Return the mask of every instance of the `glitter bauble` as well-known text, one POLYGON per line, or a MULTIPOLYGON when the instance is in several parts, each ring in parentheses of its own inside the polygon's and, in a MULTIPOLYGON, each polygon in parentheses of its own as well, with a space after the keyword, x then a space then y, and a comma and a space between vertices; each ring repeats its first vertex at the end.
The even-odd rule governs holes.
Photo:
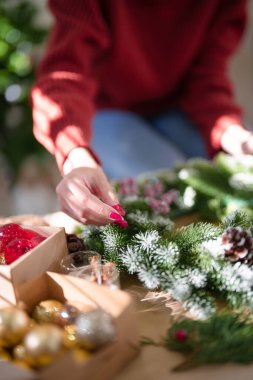
POLYGON ((7 307, 9 308, 0 309, 0 347, 10 347, 20 342, 23 337, 29 329, 30 325, 30 320, 28 316, 24 311, 14 307, 7 307))
POLYGON ((12 362, 14 365, 19 367, 23 369, 28 369, 30 368, 29 364, 25 361, 15 359, 13 360, 12 361, 12 362))
POLYGON ((34 367, 42 367, 47 365, 51 363, 60 356, 63 352, 63 332, 58 326, 48 324, 34 327, 25 337, 23 341, 24 348, 27 355, 27 359, 29 364, 34 367))
POLYGON ((32 315, 35 320, 40 323, 52 323, 59 324, 60 322, 60 313, 63 308, 63 304, 60 301, 56 300, 45 300, 43 301, 42 301, 37 305, 35 307, 32 315))
POLYGON ((62 308, 59 313, 59 322, 61 326, 71 325, 74 324, 76 319, 80 312, 79 311, 76 307, 69 304, 65 304, 62 308))
POLYGON ((77 338, 76 333, 76 325, 66 325, 64 328, 64 346, 68 348, 74 348, 78 346, 77 338))
POLYGON ((34 244, 29 240, 25 239, 13 239, 5 248, 5 260, 6 264, 10 264, 17 259, 29 251, 34 248, 34 244))
POLYGON ((0 363, 4 361, 11 361, 11 357, 9 353, 3 350, 0 350, 0 363))
POLYGON ((74 358, 77 363, 82 363, 87 361, 92 358, 92 353, 86 350, 82 349, 75 348, 74 350, 73 348, 73 354, 74 358))
POLYGON ((20 345, 15 346, 13 350, 13 355, 16 360, 18 360, 22 361, 26 360, 27 356, 27 354, 24 346, 20 344, 20 345))
POLYGON ((76 320, 76 333, 77 341, 80 346, 85 348, 89 350, 93 350, 98 348, 108 343, 113 341, 115 338, 115 329, 112 317, 101 309, 97 309, 86 313, 80 313, 76 320))

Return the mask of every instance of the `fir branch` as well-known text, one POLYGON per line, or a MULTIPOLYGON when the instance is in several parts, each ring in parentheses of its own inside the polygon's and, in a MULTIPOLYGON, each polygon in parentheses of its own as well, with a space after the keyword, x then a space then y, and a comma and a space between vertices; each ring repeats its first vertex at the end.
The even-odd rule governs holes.
POLYGON ((215 156, 214 161, 215 166, 220 170, 224 172, 228 177, 231 175, 238 173, 249 173, 253 174, 253 158, 251 155, 238 157, 232 156, 224 153, 220 153, 215 156))
POLYGON ((101 229, 97 227, 91 226, 85 226, 82 231, 80 227, 77 234, 79 238, 83 239, 84 244, 87 250, 90 250, 95 251, 103 255, 104 249, 103 240, 102 242, 101 235, 101 229))
POLYGON ((195 224, 191 224, 176 231, 173 238, 174 241, 178 246, 180 250, 180 255, 181 259, 180 262, 184 265, 194 265, 198 264, 199 260, 199 251, 198 249, 199 245, 203 243, 208 240, 215 240, 221 233, 221 229, 217 226, 207 223, 200 222, 195 224))
POLYGON ((247 217, 246 213, 239 210, 238 210, 233 213, 229 214, 221 225, 221 226, 224 230, 228 228, 229 227, 240 227, 245 230, 250 229, 252 228, 252 224, 251 220, 247 217))
POLYGON ((162 233, 162 232, 166 231, 170 231, 174 228, 174 223, 172 222, 168 216, 164 216, 155 214, 150 214, 146 212, 141 212, 140 210, 136 210, 135 212, 128 213, 126 217, 127 222, 128 221, 129 225, 128 229, 130 232, 132 234, 140 232, 144 232, 150 230, 155 230, 155 229, 162 233))
POLYGON ((232 362, 243 363, 249 363, 253 362, 253 348, 252 344, 253 336, 253 325, 247 316, 242 318, 241 316, 227 313, 222 314, 214 314, 208 321, 201 321, 185 320, 178 322, 174 322, 172 326, 167 333, 164 344, 168 349, 178 351, 188 355, 186 361, 175 368, 174 371, 181 371, 193 368, 200 365, 207 364, 212 364, 232 362), (178 331, 184 331, 185 339, 183 340, 178 339, 178 331))
POLYGON ((119 257, 119 252, 126 246, 129 239, 128 232, 127 234, 126 230, 116 225, 108 225, 106 226, 101 228, 101 233, 100 237, 104 247, 103 258, 106 261, 113 262, 120 266, 121 263, 119 257))
POLYGON ((213 163, 209 161, 200 159, 193 159, 189 160, 183 169, 179 171, 178 175, 181 180, 192 187, 198 192, 204 194, 208 197, 216 198, 220 198, 225 197, 229 194, 233 194, 233 190, 231 188, 226 178, 221 171, 214 167, 213 163))
POLYGON ((134 211, 138 210, 143 213, 151 213, 151 209, 147 202, 145 198, 138 196, 133 196, 131 197, 122 197, 121 202, 123 208, 127 210, 127 213, 136 212, 134 211))

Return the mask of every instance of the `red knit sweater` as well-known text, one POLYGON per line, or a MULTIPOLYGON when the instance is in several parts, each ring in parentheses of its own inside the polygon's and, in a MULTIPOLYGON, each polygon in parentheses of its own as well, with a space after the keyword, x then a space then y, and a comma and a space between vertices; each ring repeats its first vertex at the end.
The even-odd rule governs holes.
POLYGON ((55 156, 60 169, 69 152, 75 147, 89 147, 92 133, 91 126, 91 118, 97 108, 114 108, 131 111, 144 115, 152 115, 178 107, 185 111, 189 117, 198 127, 204 137, 211 155, 220 147, 221 134, 232 123, 242 123, 240 119, 240 110, 233 100, 231 84, 226 75, 228 59, 240 40, 245 25, 245 0, 88 0, 49 0, 49 6, 55 17, 55 23, 45 56, 38 71, 38 79, 31 93, 33 108, 35 137, 55 156))

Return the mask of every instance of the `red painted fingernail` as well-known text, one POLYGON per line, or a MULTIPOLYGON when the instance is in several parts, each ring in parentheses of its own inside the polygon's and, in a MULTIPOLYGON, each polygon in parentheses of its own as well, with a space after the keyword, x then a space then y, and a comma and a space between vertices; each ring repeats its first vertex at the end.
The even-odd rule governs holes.
POLYGON ((117 222, 117 223, 120 227, 124 228, 128 227, 128 222, 124 220, 122 221, 117 222))
POLYGON ((116 204, 116 205, 111 206, 123 216, 126 214, 125 210, 123 208, 120 204, 116 204))
POLYGON ((111 212, 109 215, 110 219, 111 219, 118 222, 118 221, 121 222, 123 221, 123 219, 121 215, 115 212, 111 212))

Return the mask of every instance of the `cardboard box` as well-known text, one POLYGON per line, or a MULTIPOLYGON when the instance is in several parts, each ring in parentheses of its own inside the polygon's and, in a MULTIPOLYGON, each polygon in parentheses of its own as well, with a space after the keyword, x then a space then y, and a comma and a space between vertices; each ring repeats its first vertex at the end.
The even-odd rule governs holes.
POLYGON ((110 379, 132 359, 137 356, 139 349, 139 339, 135 317, 134 306, 131 297, 126 293, 122 291, 113 291, 109 288, 88 282, 82 279, 50 272, 47 273, 32 281, 30 281, 18 287, 19 298, 26 306, 29 311, 41 300, 50 299, 57 299, 61 301, 75 304, 80 303, 88 309, 102 308, 106 312, 110 314, 114 319, 117 337, 114 343, 109 344, 92 355, 88 361, 77 361, 74 356, 72 351, 68 351, 66 354, 53 364, 38 371, 22 369, 9 362, 1 362, 0 367, 1 379, 6 380, 82 380, 86 379, 99 380, 106 380, 110 379))
MULTIPOLYGON (((43 227, 26 227, 37 232, 47 237, 47 239, 45 240, 36 247, 22 256, 11 264, 9 265, 0 265, 0 299, 5 300, 13 304, 17 304, 19 300, 16 293, 16 289, 18 285, 34 278, 47 271, 60 272, 60 260, 68 253, 65 232, 64 228, 48 227, 43 226, 43 227)), ((25 228, 26 226, 21 226, 25 228)))

